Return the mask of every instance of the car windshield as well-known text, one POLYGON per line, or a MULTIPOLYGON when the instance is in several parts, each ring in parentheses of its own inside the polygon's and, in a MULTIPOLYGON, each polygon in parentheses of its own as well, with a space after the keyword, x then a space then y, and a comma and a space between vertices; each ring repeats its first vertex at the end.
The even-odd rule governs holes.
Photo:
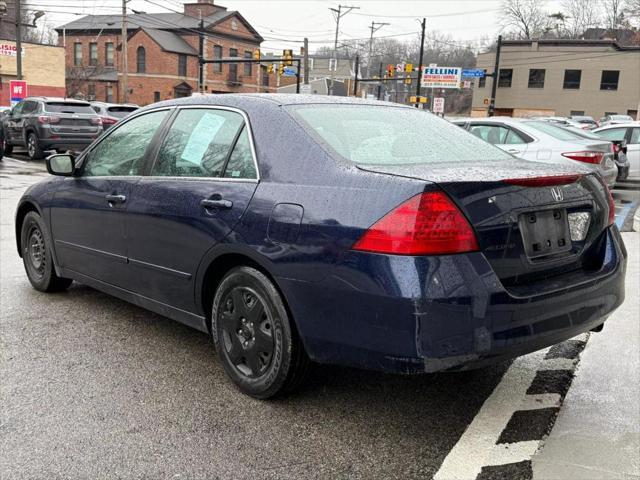
POLYGON ((525 122, 527 126, 533 129, 543 133, 552 137, 559 140, 568 141, 577 139, 582 137, 582 136, 567 129, 547 122, 537 121, 529 121, 525 122))
POLYGON ((64 113, 87 114, 95 114, 94 110, 93 110, 89 104, 76 103, 66 102, 47 102, 45 108, 47 112, 56 113, 64 113))
POLYGON ((137 107, 127 106, 113 106, 107 108, 108 114, 111 116, 118 118, 124 118, 132 112, 138 109, 137 107))
POLYGON ((512 160, 510 155, 470 134, 454 124, 418 109, 392 107, 373 105, 343 105, 331 104, 325 105, 315 104, 288 107, 288 109, 315 138, 329 147, 342 158, 357 164, 382 165, 392 165, 464 162, 478 160, 489 161, 512 160))

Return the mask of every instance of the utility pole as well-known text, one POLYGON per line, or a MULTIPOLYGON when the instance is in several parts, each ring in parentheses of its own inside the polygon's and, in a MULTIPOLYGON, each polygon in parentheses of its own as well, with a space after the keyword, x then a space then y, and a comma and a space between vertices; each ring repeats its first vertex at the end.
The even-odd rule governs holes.
POLYGON ((127 23, 126 6, 127 0, 122 0, 122 27, 121 32, 122 40, 121 44, 122 50, 122 98, 123 103, 128 103, 129 96, 128 87, 128 70, 127 29, 127 23))
POLYGON ((369 41, 369 45, 367 61, 367 78, 371 77, 372 53, 373 37, 374 33, 384 26, 390 25, 390 23, 372 21, 370 28, 371 32, 369 41))
MULTIPOLYGON (((199 62, 198 77, 198 92, 203 93, 204 91, 204 66, 203 62, 204 58, 204 22, 202 18, 201 10, 199 10, 199 15, 200 19, 199 24, 199 43, 198 58, 199 62)), ((258 71, 260 71, 260 67, 258 64, 258 71)))
POLYGON ((492 85, 491 96, 489 105, 488 110, 488 116, 490 117, 494 116, 495 110, 495 101, 497 86, 499 79, 499 65, 501 49, 502 37, 500 34, 498 38, 494 69, 492 81, 492 85))
POLYGON ((16 44, 16 70, 17 74, 16 76, 17 80, 23 80, 22 71, 22 57, 21 34, 21 7, 20 0, 15 0, 15 10, 16 44))
POLYGON ((420 51, 418 68, 418 72, 416 84, 416 101, 419 102, 415 105, 417 109, 420 106, 419 99, 421 92, 422 66, 423 62, 424 50, 425 32, 426 26, 426 18, 423 18, 421 24, 421 36, 420 51))
POLYGON ((355 66, 355 79, 353 91, 353 96, 357 96, 358 83, 359 67, 360 59, 359 55, 356 55, 355 66))
POLYGON ((304 84, 307 85, 309 84, 309 61, 308 38, 304 37, 304 50, 303 57, 304 79, 304 84))
MULTIPOLYGON (((340 19, 354 9, 359 9, 360 7, 338 5, 338 9, 330 8, 336 15, 336 29, 334 43, 334 50, 333 55, 334 65, 334 69, 337 69, 337 51, 340 19), (345 11, 341 12, 344 7, 345 11)), ((329 95, 333 95, 334 89, 334 70, 330 69, 330 82, 329 95)))
POLYGON ((377 98, 379 101, 381 97, 382 83, 382 79, 383 73, 382 75, 383 69, 383 64, 384 63, 380 62, 379 67, 379 77, 378 75, 379 81, 377 91, 377 98))

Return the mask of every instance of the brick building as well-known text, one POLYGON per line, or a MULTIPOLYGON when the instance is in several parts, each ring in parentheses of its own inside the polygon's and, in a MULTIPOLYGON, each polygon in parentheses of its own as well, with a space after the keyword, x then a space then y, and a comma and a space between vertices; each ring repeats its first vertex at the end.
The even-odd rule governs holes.
MULTIPOLYGON (((251 58, 263 39, 239 12, 214 4, 214 0, 199 0, 194 3, 185 3, 183 13, 136 13, 127 15, 127 41, 129 102, 143 105, 166 99, 190 95, 198 90, 198 69, 199 23, 202 16, 205 31, 204 58, 241 57, 251 58)), ((122 19, 121 15, 90 15, 57 28, 60 43, 66 50, 67 95, 110 102, 123 101, 121 31, 122 19)), ((204 73, 204 93, 259 92, 273 91, 269 85, 275 86, 274 78, 266 74, 266 68, 253 64, 219 65, 207 64, 204 73)))

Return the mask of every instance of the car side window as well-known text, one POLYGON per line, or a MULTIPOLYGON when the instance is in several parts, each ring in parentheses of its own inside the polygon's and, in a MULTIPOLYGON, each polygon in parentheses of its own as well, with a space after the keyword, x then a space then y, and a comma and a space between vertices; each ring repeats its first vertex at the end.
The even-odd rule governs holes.
POLYGON ((626 128, 613 128, 611 129, 603 130, 595 133, 599 136, 607 140, 616 141, 620 141, 624 139, 626 135, 626 128))
POLYGON ((511 129, 510 129, 507 135, 505 142, 505 144, 526 144, 527 142, 519 133, 511 129))
POLYGON ((36 102, 32 101, 25 101, 23 106, 21 110, 22 115, 33 113, 36 109, 38 104, 36 102))
POLYGON ((257 174, 252 153, 248 130, 246 126, 244 126, 238 138, 231 154, 224 173, 224 177, 229 178, 256 179, 257 174))
POLYGON ((507 135, 509 131, 508 129, 502 126, 498 125, 472 125, 469 130, 473 134, 489 143, 496 145, 497 144, 505 144, 507 135))
POLYGON ((164 141, 150 175, 157 176, 196 177, 221 177, 233 146, 244 125, 244 118, 239 113, 223 110, 194 108, 181 110, 173 122, 164 141))
POLYGON ((632 132, 629 144, 640 144, 640 127, 632 128, 632 132))
POLYGON ((12 109, 12 115, 15 116, 20 115, 22 114, 22 110, 24 107, 25 103, 24 101, 19 103, 12 109))
POLYGON ((140 175, 146 150, 151 140, 167 114, 169 110, 162 110, 138 116, 124 123, 116 128, 87 154, 84 164, 83 176, 131 176, 140 175))

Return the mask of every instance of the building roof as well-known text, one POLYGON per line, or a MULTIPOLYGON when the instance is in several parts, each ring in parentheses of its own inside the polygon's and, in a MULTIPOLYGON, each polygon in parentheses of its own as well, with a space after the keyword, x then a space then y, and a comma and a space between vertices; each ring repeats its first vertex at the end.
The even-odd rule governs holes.
POLYGON ((625 45, 629 46, 636 45, 640 42, 640 31, 632 29, 616 29, 594 28, 588 28, 583 34, 583 39, 609 39, 617 41, 621 45, 625 45))
POLYGON ((535 42, 539 45, 558 46, 609 46, 616 50, 640 50, 640 46, 622 46, 614 40, 608 39, 529 39, 525 40, 502 40, 502 46, 531 45, 535 42))
MULTIPOLYGON (((140 28, 162 30, 197 30, 200 22, 199 18, 177 12, 169 12, 165 13, 139 13, 127 15, 127 31, 133 31, 140 28)), ((64 29, 68 34, 76 33, 108 30, 121 31, 122 15, 88 15, 60 26, 55 29, 58 34, 62 34, 64 29)), ((238 11, 228 11, 224 9, 202 18, 205 30, 211 29, 221 22, 233 16, 237 17, 259 41, 264 40, 259 34, 238 11)))
POLYGON ((148 34, 162 49, 168 52, 190 55, 197 56, 198 52, 181 37, 174 32, 152 28, 142 28, 141 30, 148 34))

